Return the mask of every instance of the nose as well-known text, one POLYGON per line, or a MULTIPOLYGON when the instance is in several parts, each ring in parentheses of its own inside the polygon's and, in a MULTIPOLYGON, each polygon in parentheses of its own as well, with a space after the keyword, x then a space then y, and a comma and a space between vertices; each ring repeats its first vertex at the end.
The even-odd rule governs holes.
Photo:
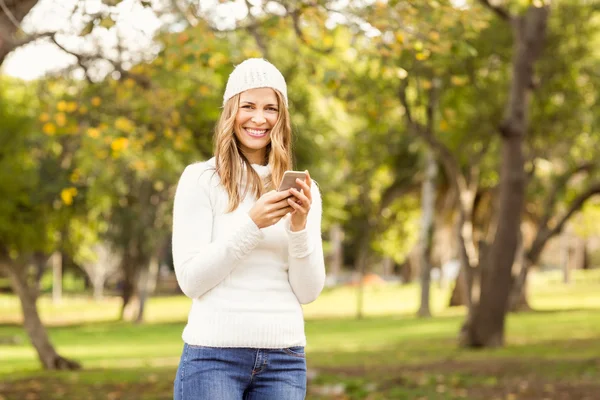
POLYGON ((266 118, 264 116, 262 111, 261 110, 257 110, 254 114, 251 119, 252 122, 256 124, 262 124, 266 122, 266 118))

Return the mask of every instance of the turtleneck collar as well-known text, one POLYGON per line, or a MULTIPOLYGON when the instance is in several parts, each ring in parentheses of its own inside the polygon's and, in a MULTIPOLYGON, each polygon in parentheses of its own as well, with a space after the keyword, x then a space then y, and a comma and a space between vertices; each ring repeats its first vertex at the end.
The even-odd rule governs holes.
POLYGON ((270 176, 271 174, 271 168, 269 164, 265 165, 253 164, 251 164, 252 167, 261 178, 264 179, 270 176))

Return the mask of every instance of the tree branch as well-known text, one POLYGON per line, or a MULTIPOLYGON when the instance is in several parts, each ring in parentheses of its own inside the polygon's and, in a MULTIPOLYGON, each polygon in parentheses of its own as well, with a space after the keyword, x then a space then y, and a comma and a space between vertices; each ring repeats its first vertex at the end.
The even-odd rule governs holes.
POLYGON ((431 120, 433 116, 429 114, 433 112, 433 106, 430 100, 428 107, 428 116, 427 126, 425 126, 414 119, 411 108, 406 96, 406 90, 408 86, 408 82, 406 78, 400 86, 398 93, 399 99, 405 110, 407 122, 410 130, 425 140, 440 159, 449 177, 456 186, 459 193, 466 189, 466 181, 460 171, 460 166, 449 149, 433 135, 432 127, 433 127, 431 120))
POLYGON ((562 231, 564 225, 573 214, 580 210, 587 200, 591 197, 597 194, 600 194, 600 182, 596 182, 595 184, 590 186, 586 191, 582 193, 574 199, 571 203, 569 208, 565 214, 561 217, 554 227, 550 231, 551 236, 558 233, 562 231))
POLYGON ((73 56, 77 59, 77 63, 84 71, 87 80, 91 83, 94 83, 88 73, 89 68, 89 64, 95 61, 102 60, 109 62, 113 67, 122 77, 131 79, 145 89, 150 89, 152 85, 150 79, 142 75, 132 73, 124 69, 120 63, 107 57, 90 56, 77 53, 66 48, 57 41, 55 35, 52 35, 51 38, 54 44, 60 48, 64 52, 73 56))
POLYGON ((333 51, 333 47, 324 48, 319 48, 315 47, 309 43, 304 34, 300 26, 300 18, 302 10, 300 8, 292 10, 285 4, 280 3, 286 10, 287 14, 291 17, 293 25, 294 30, 297 36, 306 46, 315 51, 322 54, 328 54, 333 51))
POLYGON ((244 0, 248 11, 249 18, 254 23, 245 29, 252 35, 264 58, 269 59, 269 54, 267 45, 264 40, 264 39, 257 30, 258 24, 255 17, 251 13, 251 9, 252 5, 248 0, 244 0))
POLYGON ((412 184, 412 177, 406 176, 401 177, 397 177, 394 181, 384 192, 382 196, 380 206, 380 210, 384 210, 386 208, 397 198, 405 194, 419 189, 417 185, 412 184))
POLYGON ((551 189, 549 194, 546 198, 543 208, 545 212, 539 222, 538 226, 542 228, 547 228, 549 222, 553 214, 558 196, 561 191, 566 186, 570 179, 580 172, 589 172, 598 166, 593 163, 590 162, 577 165, 573 168, 567 171, 556 179, 552 188, 551 189))
POLYGON ((527 257, 532 264, 536 262, 538 257, 548 240, 562 231, 566 223, 574 214, 580 210, 588 199, 593 196, 600 193, 600 182, 596 182, 574 199, 570 204, 567 210, 563 215, 550 230, 547 225, 538 225, 538 233, 535 239, 527 253, 527 257))
POLYGON ((480 0, 480 2, 483 6, 488 8, 492 11, 502 19, 506 21, 510 21, 512 19, 512 15, 505 9, 503 7, 492 5, 489 0, 480 0))

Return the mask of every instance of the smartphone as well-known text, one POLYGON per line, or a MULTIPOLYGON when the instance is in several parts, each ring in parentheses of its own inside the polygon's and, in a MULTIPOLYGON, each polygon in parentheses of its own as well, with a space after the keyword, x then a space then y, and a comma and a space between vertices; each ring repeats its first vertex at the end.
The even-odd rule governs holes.
POLYGON ((284 191, 291 188, 295 188, 300 192, 301 188, 296 182, 297 177, 303 181, 306 181, 307 173, 303 171, 285 171, 280 185, 277 190, 280 191, 284 191))

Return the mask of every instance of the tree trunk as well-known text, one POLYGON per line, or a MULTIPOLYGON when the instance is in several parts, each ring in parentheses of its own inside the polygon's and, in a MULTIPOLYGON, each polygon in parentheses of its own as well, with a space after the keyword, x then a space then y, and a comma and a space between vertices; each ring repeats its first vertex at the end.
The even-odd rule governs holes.
POLYGON ((18 29, 17 27, 33 7, 37 4, 38 0, 4 0, 3 5, 5 6, 0 8, 0 67, 9 53, 17 47, 14 36, 18 29))
POLYGON ((472 347, 496 347, 504 345, 504 328, 510 290, 513 264, 520 230, 522 209, 524 203, 526 180, 524 168, 523 145, 527 130, 528 95, 533 83, 533 66, 541 51, 543 44, 549 9, 548 5, 540 8, 531 6, 523 16, 509 17, 513 27, 515 46, 513 57, 513 72, 509 100, 507 104, 504 119, 500 127, 502 143, 499 196, 498 224, 495 239, 482 266, 481 275, 482 288, 479 305, 473 306, 461 331, 460 339, 461 345, 472 347))
POLYGON ((63 255, 61 251, 56 251, 52 256, 52 270, 53 274, 52 295, 52 300, 54 304, 59 304, 62 300, 62 296, 63 288, 62 290, 63 274, 63 255))
POLYGON ((80 369, 81 365, 78 362, 64 358, 57 353, 50 341, 47 331, 40 318, 37 307, 37 291, 28 286, 26 276, 26 266, 17 264, 9 261, 3 261, 4 269, 9 276, 12 288, 19 298, 23 315, 23 325, 43 367, 50 370, 69 370, 80 369))
POLYGON ((509 298, 509 303, 508 310, 513 312, 522 311, 527 311, 531 310, 527 298, 527 292, 526 287, 529 268, 531 264, 529 260, 527 259, 524 247, 524 241, 522 232, 520 232, 518 239, 518 246, 517 251, 513 265, 513 276, 509 298), (514 273, 518 274, 514 277, 514 273))
POLYGON ((470 308, 473 302, 475 281, 476 277, 475 270, 479 265, 477 252, 475 248, 473 233, 473 219, 474 201, 475 195, 474 191, 465 190, 464 192, 459 194, 459 215, 456 227, 456 231, 460 264, 460 270, 453 289, 449 303, 449 306, 466 306, 470 308))
POLYGON ((370 243, 371 228, 368 220, 365 220, 363 224, 363 229, 361 229, 361 236, 358 242, 359 246, 355 263, 357 273, 358 273, 357 291, 356 316, 357 319, 362 319, 364 315, 364 280, 367 269, 367 264, 369 255, 370 243))
POLYGON ((513 282, 509 298, 509 311, 513 312, 528 311, 532 311, 528 301, 527 292, 527 280, 529 269, 531 265, 527 258, 523 257, 521 262, 522 262, 521 268, 518 275, 516 277, 513 282))
POLYGON ((339 278, 340 274, 342 270, 343 260, 343 231, 341 225, 337 223, 332 225, 330 232, 331 250, 331 256, 329 266, 328 276, 336 283, 339 278))
POLYGON ((425 178, 422 189, 422 217, 420 245, 420 258, 421 298, 420 307, 417 314, 422 317, 431 317, 430 302, 431 259, 433 244, 435 210, 436 188, 437 166, 436 160, 432 151, 428 150, 426 156, 426 171, 425 178))
POLYGON ((143 323, 145 307, 147 300, 154 291, 156 287, 159 265, 159 260, 156 254, 150 258, 149 266, 141 271, 140 284, 139 282, 140 292, 140 296, 139 309, 135 321, 137 323, 143 323))
POLYGON ((468 297, 468 293, 470 292, 467 275, 467 270, 461 262, 459 273, 455 281, 454 285, 449 302, 449 307, 464 306, 468 306, 470 301, 468 297))

